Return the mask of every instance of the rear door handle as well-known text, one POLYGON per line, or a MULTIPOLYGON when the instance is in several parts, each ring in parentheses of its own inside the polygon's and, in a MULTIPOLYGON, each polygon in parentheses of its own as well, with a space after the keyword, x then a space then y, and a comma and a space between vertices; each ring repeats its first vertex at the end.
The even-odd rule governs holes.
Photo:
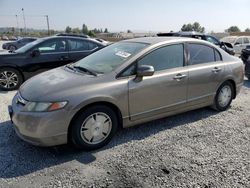
POLYGON ((223 69, 216 67, 215 66, 212 70, 213 73, 217 73, 221 71, 223 69))
POLYGON ((70 58, 67 56, 62 56, 59 58, 61 61, 66 60, 70 58))
POLYGON ((173 77, 173 79, 178 81, 179 80, 184 79, 182 78, 188 77, 186 75, 182 74, 177 74, 177 75, 173 77))

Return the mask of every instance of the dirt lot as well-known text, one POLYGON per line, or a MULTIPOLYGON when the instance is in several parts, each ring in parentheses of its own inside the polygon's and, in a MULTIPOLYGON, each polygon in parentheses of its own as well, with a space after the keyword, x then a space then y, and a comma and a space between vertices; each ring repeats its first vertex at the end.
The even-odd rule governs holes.
POLYGON ((41 148, 32 146, 20 140, 15 134, 8 117, 7 110, 7 106, 15 92, 0 92, 0 187, 105 187, 221 187, 250 187, 250 81, 245 81, 244 86, 241 92, 228 111, 218 113, 208 108, 201 109, 178 115, 120 131, 109 145, 97 151, 91 152, 86 152, 76 151, 66 146, 62 146, 49 148, 41 148))

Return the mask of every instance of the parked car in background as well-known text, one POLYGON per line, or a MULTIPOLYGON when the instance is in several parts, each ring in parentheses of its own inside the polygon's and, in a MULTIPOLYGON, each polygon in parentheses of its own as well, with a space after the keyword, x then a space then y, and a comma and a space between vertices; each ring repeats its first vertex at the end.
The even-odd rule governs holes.
POLYGON ((37 76, 24 83, 13 99, 9 112, 17 134, 21 138, 35 145, 50 146, 71 143, 78 148, 89 150, 100 148, 109 142, 116 132, 118 128, 127 127, 175 114, 207 106, 211 106, 218 111, 226 110, 239 92, 243 82, 243 63, 239 58, 229 55, 221 49, 205 41, 188 38, 162 37, 145 37, 136 39, 132 39, 115 43, 73 64, 48 71, 37 76))
POLYGON ((87 35, 83 34, 79 34, 67 33, 60 33, 55 35, 56 36, 65 36, 78 37, 87 38, 91 38, 87 35))
POLYGON ((29 43, 34 41, 38 39, 37 38, 29 37, 24 37, 26 38, 22 38, 18 40, 17 41, 4 43, 2 46, 2 48, 7 50, 14 51, 24 46, 29 43))
POLYGON ((231 44, 232 45, 234 50, 235 50, 235 53, 240 54, 243 49, 246 48, 247 45, 250 45, 250 36, 227 36, 229 37, 225 37, 221 39, 222 42, 226 42, 231 44))
POLYGON ((9 39, 9 40, 14 41, 18 40, 18 38, 14 36, 10 36, 9 39))
POLYGON ((245 63, 245 75, 250 81, 250 56, 249 56, 245 63))
MULTIPOLYGON (((60 34, 56 34, 56 36, 68 36, 77 37, 86 38, 90 38, 88 35, 80 34, 66 33, 58 33, 60 34)), ((93 39, 98 41, 99 42, 104 43, 102 44, 107 45, 111 43, 109 42, 99 38, 91 38, 93 39)))
POLYGON ((231 45, 223 42, 219 42, 221 41, 215 37, 211 35, 209 35, 202 33, 192 31, 190 32, 176 32, 162 33, 158 33, 157 36, 163 36, 167 37, 171 36, 186 37, 194 38, 207 41, 213 43, 214 45, 218 46, 231 55, 233 55, 235 54, 234 50, 233 50, 231 45))
POLYGON ((6 36, 4 35, 0 38, 3 40, 8 40, 10 39, 6 36))
POLYGON ((246 48, 242 50, 241 54, 241 58, 245 64, 248 59, 250 55, 250 45, 247 46, 246 47, 246 48))
POLYGON ((13 90, 19 88, 23 81, 41 72, 64 65, 70 63, 74 62, 106 46, 101 43, 91 39, 75 37, 49 37, 47 38, 42 38, 30 43, 15 51, 11 52, 4 52, 0 53, 0 89, 5 90, 13 90))

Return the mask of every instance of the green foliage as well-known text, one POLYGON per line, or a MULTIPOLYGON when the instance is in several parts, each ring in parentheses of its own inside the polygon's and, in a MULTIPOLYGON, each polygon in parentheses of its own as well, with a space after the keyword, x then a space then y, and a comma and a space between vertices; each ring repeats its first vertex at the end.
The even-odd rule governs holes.
POLYGON ((241 32, 241 30, 236 26, 232 26, 230 27, 225 31, 230 33, 233 32, 241 32))
POLYGON ((67 26, 65 30, 65 33, 71 33, 72 31, 71 27, 67 26))
POLYGON ((132 31, 128 29, 127 32, 128 33, 132 33, 132 31))
POLYGON ((81 32, 79 28, 73 28, 72 31, 72 33, 76 34, 80 34, 80 32, 81 32))
POLYGON ((87 25, 83 24, 82 26, 82 30, 81 30, 83 34, 86 34, 87 35, 89 31, 88 32, 88 28, 87 25))
POLYGON ((244 32, 250 32, 250 28, 248 28, 244 30, 246 31, 244 32))
POLYGON ((94 31, 90 30, 89 29, 88 34, 90 37, 95 37, 95 35, 94 31))
POLYGON ((193 24, 189 23, 188 24, 184 24, 181 29, 181 31, 194 31, 204 33, 205 32, 205 28, 201 26, 198 22, 194 22, 193 24))
POLYGON ((109 33, 107 28, 105 28, 104 33, 109 33))

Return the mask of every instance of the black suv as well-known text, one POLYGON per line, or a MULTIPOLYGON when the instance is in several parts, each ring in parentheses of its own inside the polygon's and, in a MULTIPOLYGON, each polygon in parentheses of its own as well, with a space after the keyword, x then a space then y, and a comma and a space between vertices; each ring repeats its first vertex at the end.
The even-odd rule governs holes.
POLYGON ((245 75, 250 81, 250 45, 249 45, 244 49, 243 49, 241 54, 241 58, 245 65, 245 75))
POLYGON ((41 72, 77 61, 98 50, 106 46, 105 45, 95 40, 87 38, 54 36, 55 37, 42 38, 30 43, 19 49, 15 51, 3 52, 0 53, 0 90, 13 90, 19 88, 22 82, 35 75, 41 72))
POLYGON ((231 55, 235 55, 235 53, 233 49, 231 44, 219 41, 216 37, 209 35, 208 35, 201 33, 192 31, 190 32, 176 32, 162 33, 158 33, 157 36, 162 37, 160 36, 169 37, 173 36, 180 37, 184 37, 195 38, 207 41, 212 43, 218 46, 231 55))

